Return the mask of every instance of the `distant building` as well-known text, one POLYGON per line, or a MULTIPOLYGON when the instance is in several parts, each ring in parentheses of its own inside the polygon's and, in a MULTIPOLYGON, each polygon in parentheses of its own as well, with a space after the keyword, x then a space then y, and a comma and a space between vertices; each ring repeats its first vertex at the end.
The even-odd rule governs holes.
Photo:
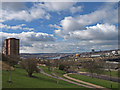
POLYGON ((120 50, 118 50, 118 54, 120 55, 120 50))
POLYGON ((92 48, 92 52, 95 52, 94 48, 93 50, 92 48))
POLYGON ((76 54, 76 57, 80 57, 80 54, 76 54))
POLYGON ((19 39, 13 38, 7 38, 9 39, 5 39, 4 44, 4 54, 7 55, 11 55, 14 56, 12 55, 17 56, 19 55, 19 39))
POLYGON ((91 55, 91 57, 100 57, 102 55, 91 55))

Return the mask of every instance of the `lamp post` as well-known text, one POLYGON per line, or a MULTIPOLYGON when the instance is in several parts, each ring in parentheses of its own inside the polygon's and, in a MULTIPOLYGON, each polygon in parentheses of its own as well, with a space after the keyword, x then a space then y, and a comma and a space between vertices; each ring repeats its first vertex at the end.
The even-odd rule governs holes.
POLYGON ((12 83, 11 78, 11 71, 9 70, 7 70, 9 75, 9 78, 7 82, 10 83, 12 83))
POLYGON ((111 74, 111 69, 109 64, 109 68, 110 76, 110 86, 112 89, 112 85, 111 74))

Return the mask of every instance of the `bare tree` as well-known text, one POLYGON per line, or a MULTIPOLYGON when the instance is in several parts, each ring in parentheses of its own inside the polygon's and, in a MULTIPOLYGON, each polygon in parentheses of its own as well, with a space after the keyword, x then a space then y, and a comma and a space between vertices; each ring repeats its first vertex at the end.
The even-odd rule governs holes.
POLYGON ((99 74, 103 73, 104 69, 103 68, 104 64, 103 66, 102 63, 98 61, 92 60, 91 61, 87 61, 82 64, 83 68, 84 68, 89 72, 90 72, 92 77, 93 77, 93 73, 95 73, 99 74))
POLYGON ((27 58, 29 59, 22 60, 21 64, 22 68, 26 70, 28 74, 29 77, 32 77, 32 75, 35 71, 38 72, 37 63, 36 59, 32 58, 27 58))
POLYGON ((96 61, 95 64, 95 69, 94 74, 95 72, 98 76, 99 79, 100 74, 103 74, 104 73, 104 69, 105 63, 104 61, 96 61))
POLYGON ((48 60, 44 63, 48 66, 48 71, 50 71, 52 66, 52 62, 51 64, 50 60, 48 60))

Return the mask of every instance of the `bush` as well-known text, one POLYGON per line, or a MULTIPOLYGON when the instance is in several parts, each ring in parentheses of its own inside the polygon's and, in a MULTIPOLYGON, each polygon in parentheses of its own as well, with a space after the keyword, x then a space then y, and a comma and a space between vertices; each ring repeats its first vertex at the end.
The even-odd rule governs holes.
POLYGON ((61 64, 60 66, 59 64, 59 70, 64 70, 65 69, 65 65, 61 64))

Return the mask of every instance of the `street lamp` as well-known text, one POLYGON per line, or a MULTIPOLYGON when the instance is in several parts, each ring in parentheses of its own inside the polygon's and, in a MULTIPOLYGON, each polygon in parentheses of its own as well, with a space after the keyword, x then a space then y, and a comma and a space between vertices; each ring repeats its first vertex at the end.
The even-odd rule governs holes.
POLYGON ((11 71, 9 70, 5 70, 8 71, 9 77, 8 82, 7 80, 8 83, 12 83, 11 78, 11 71))
POLYGON ((110 65, 109 63, 109 67, 110 77, 110 83, 111 83, 110 87, 112 88, 112 84, 111 75, 111 70, 110 65))

